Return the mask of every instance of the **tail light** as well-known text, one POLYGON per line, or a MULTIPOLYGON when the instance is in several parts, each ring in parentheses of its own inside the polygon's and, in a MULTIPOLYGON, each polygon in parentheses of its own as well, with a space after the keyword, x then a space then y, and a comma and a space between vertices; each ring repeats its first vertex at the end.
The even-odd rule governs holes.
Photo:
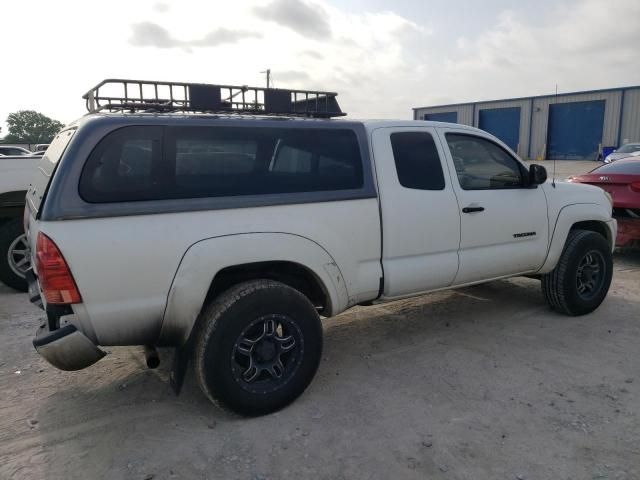
POLYGON ((81 303, 81 297, 71 273, 65 260, 58 248, 52 240, 39 231, 36 244, 36 267, 41 288, 47 304, 61 305, 65 305, 81 303))
POLYGON ((640 192, 640 181, 635 181, 630 184, 631 189, 636 192, 640 192))

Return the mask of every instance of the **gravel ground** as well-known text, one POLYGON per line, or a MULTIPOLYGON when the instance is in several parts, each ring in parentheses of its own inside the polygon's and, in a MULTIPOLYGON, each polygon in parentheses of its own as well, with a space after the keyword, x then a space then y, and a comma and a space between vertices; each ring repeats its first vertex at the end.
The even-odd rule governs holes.
POLYGON ((597 311, 585 317, 565 317, 551 312, 542 299, 538 280, 514 279, 372 307, 355 309, 325 322, 325 353, 317 377, 302 397, 282 412, 249 420, 226 414, 209 404, 189 376, 181 397, 174 396, 168 385, 171 351, 161 351, 163 362, 158 370, 146 370, 140 348, 110 348, 110 355, 86 370, 70 373, 57 371, 37 356, 30 343, 42 315, 22 294, 0 287, 0 479, 277 479, 284 478, 343 479, 639 479, 640 473, 640 251, 616 252, 614 280, 608 297, 597 311))

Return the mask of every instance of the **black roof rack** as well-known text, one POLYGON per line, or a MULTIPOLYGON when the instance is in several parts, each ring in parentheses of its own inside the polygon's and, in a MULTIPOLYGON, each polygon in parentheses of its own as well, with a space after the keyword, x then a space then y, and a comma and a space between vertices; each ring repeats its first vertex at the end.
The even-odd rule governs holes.
POLYGON ((92 113, 101 111, 116 112, 177 112, 228 113, 262 115, 297 116, 321 118, 328 118, 347 115, 340 108, 336 99, 337 93, 327 92, 209 84, 149 81, 122 79, 106 79, 84 94, 87 110, 92 113))

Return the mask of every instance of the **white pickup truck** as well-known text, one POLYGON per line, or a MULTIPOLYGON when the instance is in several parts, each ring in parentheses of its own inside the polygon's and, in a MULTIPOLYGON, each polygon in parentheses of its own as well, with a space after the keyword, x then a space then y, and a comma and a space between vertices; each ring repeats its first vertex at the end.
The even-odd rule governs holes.
POLYGON ((25 279, 25 274, 30 265, 30 261, 26 239, 23 228, 23 217, 26 192, 42 156, 21 155, 0 156, 0 281, 13 288, 23 291, 27 291, 27 283, 25 279))
POLYGON ((506 145, 485 132, 464 125, 417 121, 360 121, 227 115, 93 112, 65 129, 54 139, 29 188, 26 221, 34 268, 28 274, 31 299, 47 310, 47 320, 35 336, 34 347, 54 366, 67 370, 84 368, 105 356, 100 345, 145 345, 150 360, 156 346, 176 347, 173 377, 178 389, 188 360, 192 359, 201 390, 213 401, 242 414, 263 414, 283 407, 302 393, 315 374, 322 352, 322 317, 334 316, 354 306, 387 301, 514 276, 540 277, 545 297, 554 310, 569 315, 585 315, 599 306, 608 292, 612 275, 612 251, 617 230, 610 199, 603 190, 589 186, 547 182, 544 168, 534 164, 528 169, 506 145))

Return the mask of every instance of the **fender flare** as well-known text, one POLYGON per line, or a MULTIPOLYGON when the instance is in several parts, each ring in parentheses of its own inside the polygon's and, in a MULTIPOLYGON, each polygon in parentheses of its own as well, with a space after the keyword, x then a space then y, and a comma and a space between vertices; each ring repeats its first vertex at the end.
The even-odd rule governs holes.
POLYGON ((168 295, 158 343, 162 345, 182 345, 188 340, 194 325, 202 309, 212 281, 222 269, 238 265, 270 261, 286 261, 299 264, 309 270, 318 278, 329 298, 328 317, 347 308, 349 297, 344 279, 334 259, 322 246, 305 237, 287 233, 255 232, 215 237, 201 240, 193 244, 185 251, 174 276, 168 295))
POLYGON ((616 233, 616 222, 612 219, 610 211, 600 204, 590 203, 582 203, 568 205, 562 208, 559 213, 553 226, 553 231, 550 243, 548 249, 546 259, 541 268, 535 273, 544 274, 553 270, 558 262, 571 229, 576 223, 587 221, 602 223, 606 228, 608 235, 607 241, 610 243, 612 249, 614 248, 616 233))

